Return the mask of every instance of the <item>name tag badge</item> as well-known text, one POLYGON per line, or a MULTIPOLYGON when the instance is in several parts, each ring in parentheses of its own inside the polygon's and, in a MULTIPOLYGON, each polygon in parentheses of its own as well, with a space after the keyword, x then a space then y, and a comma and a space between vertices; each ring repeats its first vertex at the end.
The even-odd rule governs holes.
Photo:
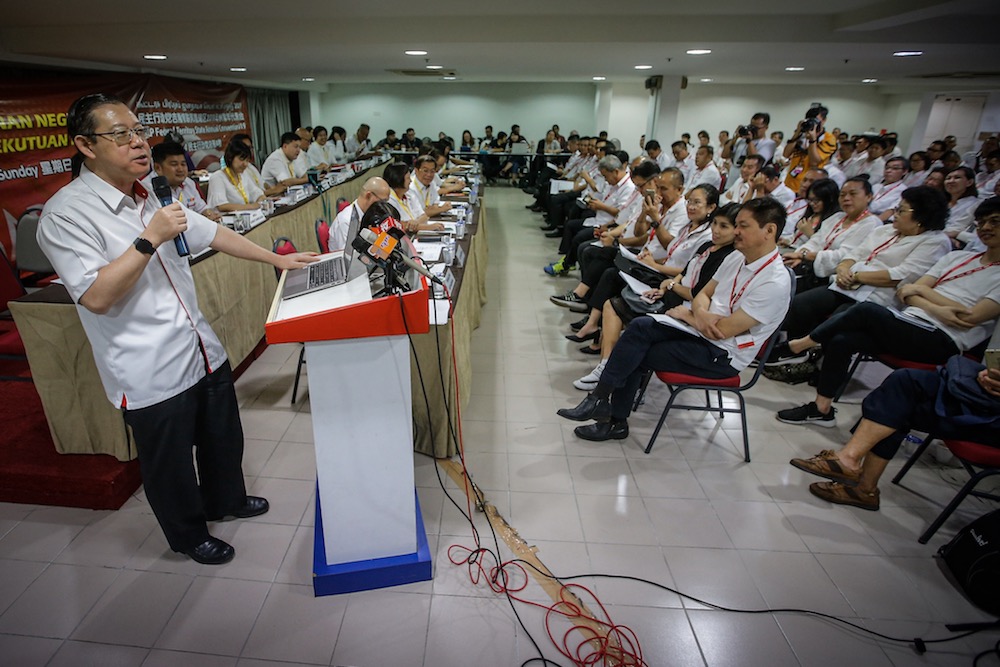
POLYGON ((744 334, 735 337, 735 342, 738 349, 746 349, 754 347, 755 343, 752 336, 748 334, 744 334))

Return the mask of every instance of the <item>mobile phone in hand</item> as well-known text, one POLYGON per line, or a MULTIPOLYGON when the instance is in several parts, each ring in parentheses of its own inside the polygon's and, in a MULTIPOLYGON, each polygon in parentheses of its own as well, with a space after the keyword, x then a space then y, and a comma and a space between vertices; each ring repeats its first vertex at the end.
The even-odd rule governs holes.
POLYGON ((1000 370, 1000 349, 986 349, 984 356, 984 362, 988 369, 1000 370))

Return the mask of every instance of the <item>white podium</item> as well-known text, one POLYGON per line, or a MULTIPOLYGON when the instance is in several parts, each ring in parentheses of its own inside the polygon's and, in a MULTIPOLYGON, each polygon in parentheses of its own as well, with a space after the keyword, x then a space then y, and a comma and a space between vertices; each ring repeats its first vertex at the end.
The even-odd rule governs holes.
POLYGON ((427 284, 421 278, 418 289, 401 295, 373 299, 365 272, 347 283, 283 301, 284 274, 281 278, 265 328, 268 343, 305 342, 317 470, 317 494, 313 576, 315 595, 339 594, 431 579, 432 564, 414 485, 409 342, 406 335, 429 331, 427 284))

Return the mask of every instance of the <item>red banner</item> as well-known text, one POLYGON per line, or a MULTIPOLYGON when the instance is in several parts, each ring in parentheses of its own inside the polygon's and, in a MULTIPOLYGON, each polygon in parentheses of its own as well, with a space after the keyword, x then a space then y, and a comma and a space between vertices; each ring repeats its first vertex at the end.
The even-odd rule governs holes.
POLYGON ((197 168, 204 168, 218 162, 231 135, 240 132, 250 133, 245 89, 240 86, 197 82, 151 75, 112 74, 88 76, 33 73, 30 78, 0 79, 0 87, 4 92, 0 101, 0 206, 4 218, 0 228, 0 246, 13 261, 17 223, 23 216, 40 211, 46 200, 70 180, 70 159, 76 151, 66 132, 66 113, 72 101, 85 94, 103 92, 119 96, 135 111, 141 123, 155 129, 149 144, 156 144, 169 134, 181 137, 197 168))

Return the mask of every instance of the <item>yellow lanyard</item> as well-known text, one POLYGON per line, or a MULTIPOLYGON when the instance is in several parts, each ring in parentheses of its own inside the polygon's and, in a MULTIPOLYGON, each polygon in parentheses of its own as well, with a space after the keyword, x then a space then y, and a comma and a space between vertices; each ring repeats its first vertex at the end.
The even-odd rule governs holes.
POLYGON ((409 217, 408 219, 411 220, 415 219, 410 209, 406 203, 398 196, 394 190, 391 193, 391 195, 400 205, 409 217))
POLYGON ((242 183, 242 178, 237 178, 230 167, 226 167, 225 172, 231 183, 236 188, 246 204, 249 204, 249 199, 245 189, 242 183))
POLYGON ((292 162, 288 162, 288 168, 290 175, 290 177, 294 178, 296 176, 295 175, 292 162))
POLYGON ((421 183, 417 182, 415 184, 417 189, 423 194, 424 203, 425 209, 430 205, 429 200, 429 187, 424 187, 421 183))

